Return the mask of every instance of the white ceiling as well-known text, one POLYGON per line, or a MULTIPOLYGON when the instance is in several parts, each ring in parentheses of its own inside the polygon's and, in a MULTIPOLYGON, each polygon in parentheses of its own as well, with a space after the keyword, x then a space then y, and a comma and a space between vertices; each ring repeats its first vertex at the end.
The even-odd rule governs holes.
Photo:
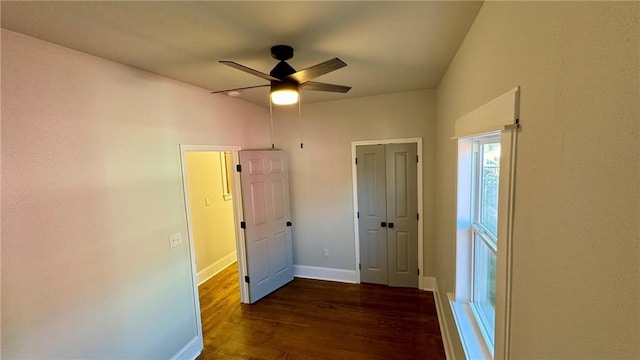
MULTIPOLYGON (((287 43, 295 48, 294 58, 287 62, 299 70, 334 57, 340 57, 348 66, 314 80, 354 87, 348 94, 305 91, 301 94, 303 103, 317 102, 436 87, 481 7, 482 2, 432 1, 393 1, 381 2, 345 1, 292 2, 288 1, 230 2, 213 1, 195 2, 135 1, 111 2, 1 1, 1 26, 5 28, 211 90, 220 90, 268 83, 261 79, 221 64, 217 60, 232 60, 266 73, 278 62, 270 57, 270 46, 287 43)), ((241 92, 240 98, 268 107, 268 88, 259 88, 241 92)))

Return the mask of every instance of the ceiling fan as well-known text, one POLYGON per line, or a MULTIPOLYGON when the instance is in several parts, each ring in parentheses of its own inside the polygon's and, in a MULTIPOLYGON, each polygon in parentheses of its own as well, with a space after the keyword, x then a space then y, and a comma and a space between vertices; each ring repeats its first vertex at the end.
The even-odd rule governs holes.
POLYGON ((280 62, 267 74, 232 61, 224 60, 218 62, 253 75, 271 82, 269 84, 214 91, 211 93, 230 93, 247 89, 270 86, 270 96, 273 103, 279 105, 286 105, 298 102, 298 90, 306 90, 345 93, 349 91, 352 87, 311 81, 310 80, 346 66, 347 64, 338 58, 334 58, 299 71, 297 71, 285 61, 293 58, 293 47, 286 45, 276 45, 271 48, 271 56, 280 62))

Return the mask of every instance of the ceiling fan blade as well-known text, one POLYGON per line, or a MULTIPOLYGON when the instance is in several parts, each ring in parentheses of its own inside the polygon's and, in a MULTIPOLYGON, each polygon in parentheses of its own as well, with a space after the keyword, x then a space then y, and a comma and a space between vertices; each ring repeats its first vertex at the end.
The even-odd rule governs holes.
POLYGON ((323 91, 333 92, 346 93, 352 88, 349 86, 338 85, 311 81, 307 81, 299 85, 299 88, 304 90, 323 91))
POLYGON ((347 64, 338 58, 334 58, 321 63, 320 63, 302 70, 298 71, 293 74, 289 75, 289 78, 296 80, 300 84, 307 82, 307 81, 346 66, 347 64))
POLYGON ((228 93, 234 91, 238 91, 255 88, 265 87, 269 87, 271 85, 269 84, 263 84, 265 85, 260 85, 244 87, 216 91, 211 91, 211 94, 224 93, 228 93))
POLYGON ((220 60, 219 62, 226 65, 245 72, 269 81, 277 81, 280 80, 270 75, 248 67, 232 61, 224 60, 220 60))

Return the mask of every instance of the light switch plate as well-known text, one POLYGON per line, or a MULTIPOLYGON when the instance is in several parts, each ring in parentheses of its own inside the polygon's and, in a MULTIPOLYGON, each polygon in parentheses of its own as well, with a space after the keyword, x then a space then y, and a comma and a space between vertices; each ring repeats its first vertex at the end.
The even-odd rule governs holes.
POLYGON ((173 248, 177 246, 182 245, 182 242, 181 233, 176 233, 169 236, 170 243, 170 247, 173 248))

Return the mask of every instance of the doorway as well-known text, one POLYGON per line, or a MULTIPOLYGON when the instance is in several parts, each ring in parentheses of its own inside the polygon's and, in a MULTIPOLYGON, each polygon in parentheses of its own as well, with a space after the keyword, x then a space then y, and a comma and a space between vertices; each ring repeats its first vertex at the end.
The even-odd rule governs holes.
POLYGON ((191 240, 194 246, 197 278, 198 285, 200 285, 231 264, 236 262, 237 256, 234 227, 235 220, 233 211, 230 163, 230 151, 187 151, 184 157, 187 182, 186 191, 189 201, 190 218, 189 223, 190 232, 193 236, 191 240))
MULTIPOLYGON (((293 279, 291 225, 288 191, 288 168, 285 154, 280 150, 241 150, 241 146, 180 145, 180 152, 188 233, 188 243, 192 277, 197 336, 184 348, 199 352, 203 346, 202 318, 199 299, 198 278, 194 236, 197 230, 194 221, 196 214, 192 202, 205 207, 213 205, 214 201, 207 192, 190 191, 189 165, 191 158, 195 159, 195 163, 202 162, 204 167, 213 170, 221 169, 220 173, 216 173, 221 179, 217 186, 224 201, 232 201, 233 215, 231 219, 235 241, 235 252, 237 259, 237 272, 241 303, 250 304, 287 283, 293 279), (213 153, 213 157, 189 155, 201 155, 205 153, 213 153), (243 191, 246 187, 248 195, 243 197, 243 191), (244 209, 249 216, 244 218, 244 209), (239 175, 244 170, 245 176, 239 175)), ((227 255, 225 261, 229 261, 232 255, 227 255)))
MULTIPOLYGON (((210 153, 220 159, 209 166, 209 171, 215 171, 220 177, 220 181, 211 186, 220 186, 220 193, 225 201, 230 202, 233 210, 233 215, 231 219, 233 229, 231 233, 235 240, 235 246, 233 250, 236 255, 238 270, 238 278, 240 293, 240 299, 242 303, 248 303, 248 288, 246 283, 241 280, 247 272, 245 247, 244 242, 244 235, 240 228, 240 223, 238 219, 242 219, 242 199, 241 192, 232 190, 241 188, 238 173, 232 169, 238 162, 238 153, 242 148, 238 146, 194 145, 180 145, 180 152, 183 182, 183 191, 187 223, 189 252, 192 271, 192 287, 198 338, 198 342, 202 347, 202 323, 200 311, 198 284, 208 275, 207 271, 199 272, 203 275, 198 276, 198 267, 196 263, 196 256, 193 217, 191 202, 197 202, 202 206, 207 207, 207 203, 214 205, 213 194, 205 195, 192 200, 189 194, 190 183, 188 178, 187 157, 191 154, 203 154, 210 153), (231 170, 225 173, 226 185, 222 179, 223 169, 223 162, 226 170, 231 170), (230 160, 230 164, 226 164, 226 160, 230 160)), ((230 251, 223 260, 222 258, 217 266, 221 266, 225 261, 229 261, 232 256, 230 251)))
POLYGON ((425 288, 422 275, 423 259, 422 192, 422 138, 407 138, 352 142, 352 167, 353 179, 355 247, 357 276, 360 282, 369 282, 395 286, 425 288))

